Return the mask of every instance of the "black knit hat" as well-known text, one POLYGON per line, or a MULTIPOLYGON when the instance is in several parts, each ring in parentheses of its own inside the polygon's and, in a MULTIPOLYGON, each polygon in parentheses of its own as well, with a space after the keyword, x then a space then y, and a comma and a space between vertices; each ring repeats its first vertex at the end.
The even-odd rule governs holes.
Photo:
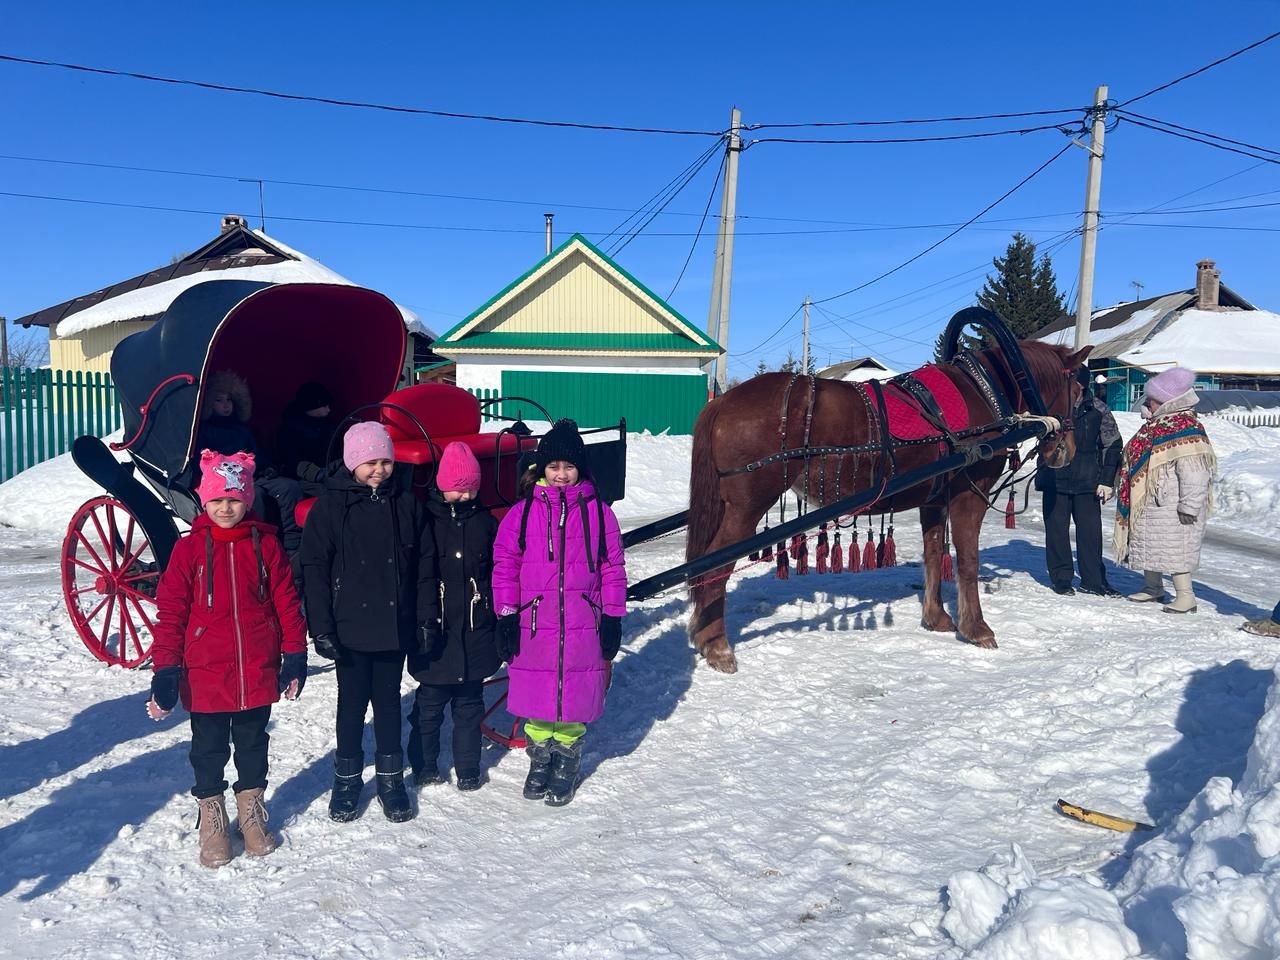
POLYGON ((308 382, 303 384, 298 388, 295 398, 297 409, 304 412, 332 405, 332 398, 328 389, 318 382, 308 382))
POLYGON ((1090 388, 1092 381, 1092 377, 1091 372, 1087 366, 1081 366, 1077 371, 1076 378, 1080 385, 1086 389, 1090 388))
POLYGON ((576 422, 570 419, 562 419, 555 422, 549 431, 540 439, 535 455, 535 463, 539 473, 545 470, 546 464, 557 461, 563 461, 571 463, 578 467, 580 472, 585 472, 587 467, 585 443, 580 436, 576 422))

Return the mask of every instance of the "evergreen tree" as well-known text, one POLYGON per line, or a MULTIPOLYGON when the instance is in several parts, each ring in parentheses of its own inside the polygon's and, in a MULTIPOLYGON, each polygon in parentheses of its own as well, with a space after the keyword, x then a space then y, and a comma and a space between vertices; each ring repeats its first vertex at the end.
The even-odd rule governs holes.
POLYGON ((1057 288, 1056 277, 1047 254, 1036 260, 1035 243, 1021 233, 1015 233, 1003 258, 993 258, 994 273, 987 276, 984 288, 976 294, 979 305, 989 309, 1007 325, 1016 338, 1025 338, 1055 320, 1065 312, 1064 300, 1057 288))
POLYGON ((795 357, 792 351, 789 350, 786 359, 779 368, 782 372, 795 373, 799 371, 800 367, 800 360, 795 357))
POLYGON ((939 333, 935 342, 933 354, 933 359, 935 363, 940 363, 945 362, 944 353, 944 347, 945 329, 939 333))
POLYGON ((762 375, 768 372, 768 368, 764 360, 759 360, 755 373, 756 376, 762 375))

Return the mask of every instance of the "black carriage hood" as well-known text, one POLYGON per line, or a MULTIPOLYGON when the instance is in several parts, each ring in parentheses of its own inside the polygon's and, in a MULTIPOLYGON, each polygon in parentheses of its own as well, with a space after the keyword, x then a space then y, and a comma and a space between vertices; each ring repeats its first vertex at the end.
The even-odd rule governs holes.
POLYGON ((334 412, 340 416, 361 405, 382 400, 398 386, 407 336, 400 310, 383 295, 364 288, 325 283, 273 283, 231 279, 202 282, 181 293, 150 328, 121 340, 112 354, 111 374, 121 399, 125 441, 130 455, 161 471, 169 482, 183 474, 193 450, 205 380, 210 374, 229 368, 246 379, 253 395, 252 427, 260 443, 272 444, 284 409, 299 385, 310 380, 326 383, 334 396, 334 412))

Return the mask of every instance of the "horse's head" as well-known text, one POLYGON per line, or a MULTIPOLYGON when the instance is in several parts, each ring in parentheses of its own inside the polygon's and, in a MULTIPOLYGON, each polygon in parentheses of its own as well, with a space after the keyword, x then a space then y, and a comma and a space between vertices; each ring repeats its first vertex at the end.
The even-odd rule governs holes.
POLYGON ((1085 362, 1093 347, 1089 344, 1074 353, 1064 346, 1020 342, 1032 375, 1036 382, 1048 413, 1062 423, 1062 429, 1050 434, 1040 441, 1037 452, 1041 462, 1050 469, 1061 469, 1071 462, 1076 452, 1073 424, 1073 415, 1080 403, 1084 389, 1076 375, 1085 362))

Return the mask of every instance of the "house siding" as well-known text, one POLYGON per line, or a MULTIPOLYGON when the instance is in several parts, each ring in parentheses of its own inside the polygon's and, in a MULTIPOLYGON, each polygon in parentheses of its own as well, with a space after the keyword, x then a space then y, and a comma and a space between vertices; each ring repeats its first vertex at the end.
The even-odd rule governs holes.
POLYGON ((57 370, 109 373, 112 353, 116 345, 126 337, 149 328, 154 321, 127 321, 90 329, 78 334, 64 338, 50 337, 50 368, 57 370))
MULTIPOLYGON (((555 418, 568 417, 575 419, 581 427, 601 427, 615 424, 625 417, 629 433, 646 430, 655 433, 689 434, 700 411, 707 401, 708 382, 705 375, 655 374, 505 370, 500 378, 503 396, 523 396, 538 402, 555 418)), ((517 413, 507 409, 508 416, 517 413)))

